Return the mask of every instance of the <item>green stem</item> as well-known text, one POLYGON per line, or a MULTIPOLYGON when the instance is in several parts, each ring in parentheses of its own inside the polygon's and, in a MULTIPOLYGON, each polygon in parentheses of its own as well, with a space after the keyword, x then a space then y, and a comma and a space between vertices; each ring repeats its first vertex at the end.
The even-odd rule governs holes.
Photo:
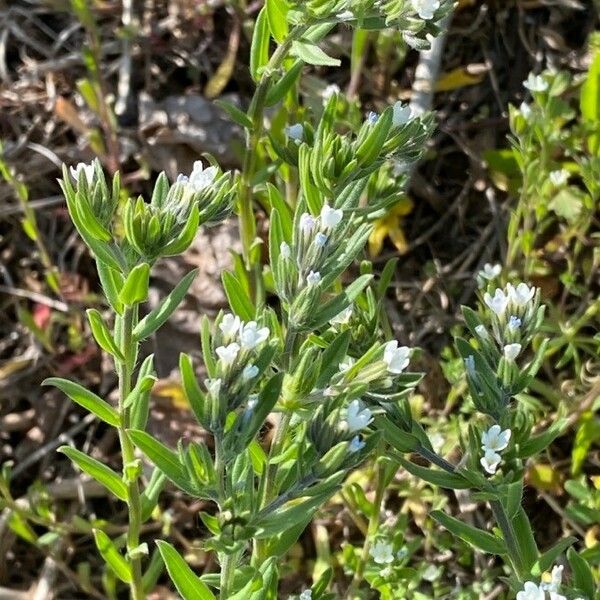
POLYGON ((226 600, 230 596, 234 583, 236 569, 241 553, 239 552, 235 552, 231 554, 221 554, 220 559, 221 563, 220 584, 220 600, 226 600))
POLYGON ((499 500, 490 500, 490 505, 497 523, 501 531, 509 553, 509 557, 513 566, 513 570, 521 580, 525 574, 524 563, 517 538, 511 522, 501 501, 499 500))
MULTIPOLYGON (((118 343, 124 360, 118 361, 117 366, 119 385, 119 411, 121 418, 119 433, 123 467, 123 478, 127 481, 128 497, 128 513, 129 519, 127 537, 127 549, 129 553, 139 548, 140 531, 142 523, 140 494, 137 476, 128 476, 127 471, 135 460, 134 447, 127 433, 130 423, 129 409, 125 407, 124 403, 132 388, 132 376, 137 353, 137 344, 133 342, 132 335, 137 319, 137 307, 127 306, 115 329, 118 334, 118 343)), ((130 593, 132 600, 145 600, 142 576, 141 554, 137 553, 129 559, 132 570, 132 581, 130 585, 130 593)))

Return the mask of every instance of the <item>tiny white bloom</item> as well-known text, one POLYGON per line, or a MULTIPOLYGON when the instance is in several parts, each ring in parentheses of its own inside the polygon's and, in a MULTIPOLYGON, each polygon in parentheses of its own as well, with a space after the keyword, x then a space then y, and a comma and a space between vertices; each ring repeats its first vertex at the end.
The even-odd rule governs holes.
POLYGON ((270 332, 269 327, 262 327, 261 329, 255 321, 251 321, 240 326, 240 340, 242 348, 249 349, 253 349, 267 340, 270 332))
POLYGON ((289 245, 285 242, 281 242, 280 247, 280 252, 281 256, 285 259, 289 259, 291 256, 291 250, 289 245))
POLYGON ((556 187, 560 187, 564 185, 568 180, 570 175, 568 171, 564 169, 554 170, 549 173, 549 178, 552 184, 556 187))
POLYGON ((230 313, 226 313, 223 317, 218 327, 226 338, 231 338, 235 336, 240 328, 241 322, 240 318, 230 313))
POLYGON ((435 12, 440 6, 440 0, 412 0, 413 6, 419 17, 425 20, 429 20, 433 18, 435 12))
POLYGON ((394 558, 391 544, 386 543, 381 541, 379 541, 374 544, 370 548, 369 552, 373 559, 377 564, 388 564, 393 562, 394 558))
POLYGON ((545 593, 543 589, 532 581, 525 582, 523 590, 517 593, 516 600, 544 600, 545 593))
POLYGON ((215 351, 217 355, 224 365, 227 366, 231 365, 235 360, 239 352, 240 348, 239 344, 234 342, 226 346, 217 347, 215 351))
POLYGON ((379 117, 378 113, 374 112, 375 111, 370 111, 367 116, 367 122, 372 125, 376 123, 379 117))
POLYGON ((521 319, 514 315, 511 315, 508 322, 508 328, 513 331, 518 330, 520 327, 522 323, 521 319))
POLYGON ((319 272, 315 272, 311 270, 306 279, 308 284, 311 285, 315 285, 319 284, 321 280, 321 276, 319 272))
POLYGON ((328 203, 325 203, 321 210, 320 216, 322 225, 328 228, 334 228, 339 224, 343 217, 343 211, 340 209, 335 209, 330 207, 328 203))
POLYGON ((527 79, 523 82, 523 86, 527 89, 532 92, 545 92, 548 88, 548 83, 542 75, 535 75, 532 73, 530 73, 527 79))
POLYGON ((364 408, 359 400, 355 399, 348 405, 346 415, 346 421, 349 433, 360 431, 369 425, 372 421, 372 414, 369 408, 364 408))
POLYGON ((355 363, 355 359, 349 356, 348 356, 340 363, 339 364, 339 371, 343 373, 350 369, 353 365, 355 363))
POLYGON ((532 110, 530 106, 530 105, 523 101, 519 107, 519 111, 525 120, 528 122, 532 115, 532 110))
POLYGON ((492 450, 486 450, 483 457, 480 459, 480 463, 488 474, 495 474, 498 467, 501 461, 501 456, 497 453, 492 450))
POLYGON ((304 129, 302 124, 297 123, 292 125, 291 125, 284 128, 284 132, 289 138, 299 144, 303 139, 304 135, 304 129))
POLYGON ((350 320, 353 313, 353 306, 349 304, 349 306, 336 315, 335 317, 331 319, 330 323, 334 325, 348 324, 350 320))
POLYGON ((551 581, 547 583, 542 583, 541 586, 544 589, 549 592, 558 592, 562 583, 562 578, 564 569, 564 565, 557 565, 553 567, 551 574, 551 581))
POLYGON ((328 236, 322 232, 318 232, 314 238, 314 242, 317 247, 321 248, 325 246, 328 240, 328 236))
POLYGON ((74 180, 78 182, 82 172, 85 177, 89 186, 93 183, 95 168, 93 163, 88 164, 81 162, 74 167, 72 165, 70 168, 70 173, 74 180))
POLYGON ((350 453, 354 453, 359 451, 363 449, 364 448, 366 444, 365 442, 361 440, 360 436, 356 435, 352 439, 349 445, 348 450, 350 453))
POLYGON ((536 290, 534 286, 529 287, 526 283, 519 283, 516 288, 509 283, 507 287, 509 300, 520 307, 526 306, 534 297, 536 290))
POLYGON ((312 600, 312 592, 310 589, 306 589, 301 594, 300 593, 299 600, 312 600))
POLYGON ((553 591, 550 591, 549 594, 549 600, 567 600, 567 597, 563 595, 553 591))
POLYGON ((245 381, 251 380, 257 376, 259 371, 258 367, 252 364, 249 364, 243 369, 242 374, 242 379, 245 381))
POLYGON ((484 325, 480 324, 475 327, 475 331, 480 338, 485 339, 488 337, 488 333, 484 325))
POLYGON ((502 270, 501 264, 494 264, 486 263, 483 268, 479 273, 481 277, 487 280, 491 280, 499 276, 502 270))
MULTIPOLYGON (((334 94, 338 94, 340 91, 340 87, 336 84, 330 84, 325 87, 321 93, 321 97, 326 101, 330 99, 334 94)), ((341 18, 341 13, 337 16, 341 18)), ((346 13, 350 13, 347 10, 346 13)), ((349 14, 352 16, 352 13, 349 14)))
POLYGON ((411 349, 405 346, 398 347, 398 343, 395 339, 385 344, 383 360, 387 365, 389 373, 400 374, 408 366, 410 357, 411 349))
POLYGON ((251 394, 248 398, 248 400, 247 404, 248 410, 252 411, 256 406, 258 402, 258 394, 251 394))
POLYGON ((501 316, 505 313, 510 298, 506 295, 502 289, 496 288, 493 298, 487 291, 484 295, 484 302, 496 315, 501 316))
POLYGON ((401 101, 397 101, 393 106, 393 112, 392 123, 394 127, 398 127, 406 124, 410 120, 412 111, 409 105, 404 105, 401 101))
POLYGON ((500 425, 495 424, 482 434, 481 439, 482 445, 482 449, 486 451, 490 450, 494 452, 499 452, 507 448, 512 433, 510 429, 502 431, 500 425))
POLYGON ((199 192, 208 187, 214 180, 217 175, 218 171, 217 167, 211 166, 205 169, 201 161, 195 161, 193 164, 193 169, 189 177, 182 179, 183 182, 190 186, 194 192, 199 192))
POLYGON ((206 387, 209 393, 214 397, 218 397, 220 392, 222 381, 220 378, 214 379, 208 379, 207 377, 204 381, 206 387))
POLYGON ((522 348, 521 344, 517 343, 511 343, 513 344, 508 344, 504 346, 503 351, 504 357, 509 361, 514 361, 520 353, 522 348))
POLYGON ((300 218, 299 222, 300 230, 305 233, 310 233, 315 225, 315 220, 313 216, 308 213, 303 213, 300 218))

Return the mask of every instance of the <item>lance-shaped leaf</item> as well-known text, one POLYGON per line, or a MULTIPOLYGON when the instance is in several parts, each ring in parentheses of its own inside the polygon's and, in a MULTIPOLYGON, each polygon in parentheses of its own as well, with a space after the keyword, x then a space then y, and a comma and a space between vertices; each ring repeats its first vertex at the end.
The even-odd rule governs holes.
POLYGON ((132 582, 132 573, 131 568, 128 562, 120 553, 109 537, 103 531, 98 529, 93 530, 96 545, 100 554, 108 565, 119 579, 126 583, 132 582))
POLYGON ((261 76, 261 70, 269 62, 269 52, 270 32, 266 5, 260 11, 256 20, 254 28, 250 52, 250 72, 254 81, 259 81, 261 76))
POLYGON ((141 263, 132 269, 125 281, 122 289, 119 295, 119 300, 126 305, 131 305, 145 301, 148 294, 150 267, 147 263, 141 263))
POLYGON ((228 300, 232 310, 244 321, 250 321, 255 318, 256 310, 250 298, 236 277, 232 273, 225 271, 222 276, 222 280, 228 300))
POLYGON ((417 477, 432 484, 449 489, 468 489, 471 487, 470 483, 457 473, 451 473, 444 471, 420 466, 415 464, 410 461, 405 459, 401 456, 394 456, 408 472, 417 477))
POLYGON ((326 54, 320 47, 315 44, 307 42, 293 41, 291 53, 308 64, 318 66, 340 66, 341 61, 326 54))
POLYGON ((124 359, 122 354, 104 321, 100 313, 95 309, 88 309, 86 312, 91 329, 95 339, 99 346, 104 350, 121 361, 124 359))

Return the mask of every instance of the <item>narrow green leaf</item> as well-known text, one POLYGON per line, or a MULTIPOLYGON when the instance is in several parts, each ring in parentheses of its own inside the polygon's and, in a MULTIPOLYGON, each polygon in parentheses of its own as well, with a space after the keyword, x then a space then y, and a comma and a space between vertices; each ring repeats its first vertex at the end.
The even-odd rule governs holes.
POLYGON ((282 43, 288 35, 288 26, 286 18, 289 6, 286 0, 266 0, 266 7, 269 26, 274 39, 279 43, 282 43))
POLYGON ((98 529, 93 530, 96 545, 101 555, 107 564, 119 579, 126 583, 132 582, 132 575, 131 568, 126 559, 120 553, 109 537, 103 531, 98 529))
POLYGON ((308 64, 319 66, 341 66, 341 61, 326 54, 320 47, 315 44, 305 42, 295 41, 292 44, 292 48, 291 53, 295 56, 301 59, 308 64))
POLYGON ((213 103, 226 112, 233 121, 242 127, 246 129, 252 129, 253 125, 251 120, 245 113, 232 103, 228 101, 220 99, 216 99, 213 103))
POLYGON ((132 269, 125 281, 119 296, 120 301, 127 305, 131 305, 145 301, 148 294, 150 267, 147 263, 141 263, 132 269))
POLYGON ((250 72, 253 79, 256 83, 260 80, 262 68, 269 62, 269 51, 270 33, 266 6, 264 6, 259 13, 255 23, 250 53, 250 72))
POLYGON ((449 489, 467 489, 471 487, 469 482, 465 480, 462 476, 457 473, 451 473, 444 471, 417 465, 408 460, 400 456, 395 457, 408 472, 417 477, 432 484, 449 489))
POLYGON ((115 341, 98 310, 94 309, 88 309, 86 312, 91 329, 94 337, 99 346, 105 351, 115 357, 119 360, 123 361, 123 356, 115 341))
POLYGON ((100 419, 110 425, 117 427, 120 425, 120 418, 118 412, 113 407, 98 396, 77 383, 61 378, 52 377, 44 380, 41 385, 51 385, 58 388, 76 403, 85 408, 90 412, 94 414, 100 419))
POLYGON ((128 497, 127 487, 120 476, 107 466, 95 459, 69 446, 62 446, 57 450, 64 454, 82 470, 108 489, 113 495, 123 501, 127 501, 128 497))
POLYGON ((573 583, 576 588, 584 593, 588 599, 596 598, 594 578, 592 571, 587 561, 577 554, 577 553, 572 547, 567 552, 567 557, 572 570, 573 583))
POLYGON ((553 565, 558 557, 568 548, 578 540, 574 537, 570 536, 562 539, 557 542, 548 550, 542 554, 532 567, 531 574, 534 577, 539 577, 553 565))
POLYGON ((234 275, 227 271, 225 271, 222 276, 223 285, 232 310, 236 314, 244 321, 252 321, 255 317, 255 308, 250 298, 234 275))

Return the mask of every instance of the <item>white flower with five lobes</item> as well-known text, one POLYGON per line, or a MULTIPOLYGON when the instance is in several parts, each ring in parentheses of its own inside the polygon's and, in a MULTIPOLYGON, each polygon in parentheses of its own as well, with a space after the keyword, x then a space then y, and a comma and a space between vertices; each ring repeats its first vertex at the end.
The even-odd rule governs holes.
POLYGON ((391 545, 381 541, 379 541, 374 544, 370 548, 369 552, 375 563, 380 564, 388 564, 393 562, 394 558, 391 545))
POLYGON ((564 169, 554 170, 549 173, 549 178, 551 182, 555 187, 559 187, 564 185, 568 180, 570 175, 568 171, 564 169))
POLYGON ((383 359, 387 366, 389 372, 393 374, 400 374, 409 364, 411 349, 405 346, 398 347, 398 343, 395 339, 386 343, 384 347, 384 354, 383 359))
POLYGON ((330 323, 336 325, 344 324, 348 324, 350 320, 353 313, 353 306, 349 304, 349 306, 336 315, 335 317, 331 319, 330 323))
POLYGON ((496 471, 502 460, 500 455, 492 450, 486 450, 483 457, 480 460, 480 464, 482 465, 486 472, 493 475, 496 471))
POLYGON ((521 344, 516 343, 512 343, 504 346, 503 351, 504 357, 509 361, 514 361, 520 353, 522 348, 521 344))
POLYGON ((544 600, 545 596, 545 593, 542 587, 530 581, 525 582, 523 590, 517 593, 516 600, 544 600))
POLYGON ((289 259, 291 256, 291 250, 289 245, 285 242, 281 242, 280 247, 280 252, 281 256, 285 259, 289 259))
POLYGON ((88 164, 81 162, 74 167, 72 165, 70 168, 70 173, 75 181, 79 181, 80 176, 83 174, 85 177, 88 184, 90 186, 93 182, 95 171, 94 163, 88 164))
POLYGON ((393 110, 392 123, 394 127, 398 127, 406 124, 410 120, 412 113, 410 106, 403 104, 400 100, 393 105, 393 110))
POLYGON ((328 203, 325 203, 322 208, 320 213, 321 225, 327 228, 333 228, 337 226, 341 221, 343 217, 343 211, 340 209, 335 209, 330 207, 328 203))
POLYGON ((299 143, 303 140, 304 134, 304 129, 302 124, 298 123, 291 125, 284 128, 285 134, 292 140, 299 143))
POLYGON ((486 263, 483 268, 479 273, 481 277, 487 280, 491 280, 499 276, 502 272, 502 268, 500 264, 493 265, 489 263, 486 263))
POLYGON ((369 408, 364 408, 359 400, 355 399, 348 405, 346 415, 346 421, 349 433, 352 433, 360 431, 369 425, 373 419, 372 418, 372 414, 369 408))
POLYGON ((215 351, 224 366, 230 366, 235 360, 239 352, 240 348, 239 344, 234 342, 226 346, 217 347, 215 351))
POLYGON ((230 313, 226 313, 223 317, 219 325, 219 328, 223 334, 224 337, 229 338, 234 337, 237 333, 241 325, 241 321, 239 317, 230 313))
POLYGON ((507 285, 508 296, 510 301, 519 307, 525 307, 534 297, 536 289, 533 285, 531 287, 524 283, 520 283, 515 287, 511 284, 507 285))
POLYGON ((251 380, 257 376, 259 371, 258 367, 252 364, 249 364, 243 369, 242 374, 242 379, 245 381, 251 380))
POLYGON ((306 279, 308 284, 312 286, 312 285, 316 285, 320 283, 321 279, 321 276, 319 272, 315 272, 311 270, 306 279))
POLYGON ((523 82, 523 86, 527 89, 532 92, 545 92, 548 88, 548 82, 544 79, 542 75, 535 75, 532 73, 530 73, 527 79, 523 82))
POLYGON ((269 335, 270 331, 268 327, 259 327, 256 321, 251 321, 241 325, 239 333, 240 339, 241 347, 245 349, 251 350, 266 341, 269 335))
POLYGON ((502 431, 499 425, 496 424, 492 426, 485 432, 481 435, 482 449, 485 451, 492 450, 490 451, 498 452, 507 448, 512 433, 510 429, 502 431))
POLYGON ((496 288, 493 296, 486 292, 484 295, 484 302, 494 313, 500 317, 504 315, 508 306, 509 298, 502 289, 496 288))
POLYGON ((413 6, 419 17, 425 20, 429 20, 433 18, 435 12, 440 6, 440 0, 412 0, 413 6))

